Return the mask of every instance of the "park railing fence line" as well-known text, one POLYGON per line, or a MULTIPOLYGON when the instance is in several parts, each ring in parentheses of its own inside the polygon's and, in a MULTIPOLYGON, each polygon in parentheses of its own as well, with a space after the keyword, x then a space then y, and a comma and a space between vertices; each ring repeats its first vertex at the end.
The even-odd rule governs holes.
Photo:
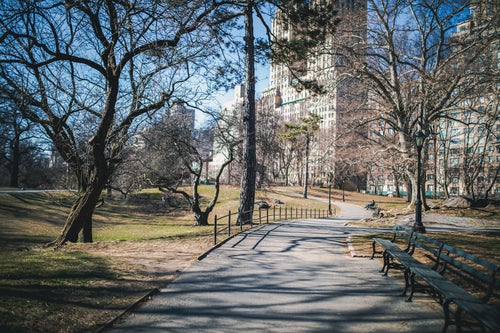
POLYGON ((253 217, 251 221, 238 221, 238 212, 232 212, 229 209, 227 214, 222 216, 215 215, 214 218, 213 228, 214 245, 217 245, 218 235, 223 235, 227 238, 231 237, 232 233, 236 231, 241 232, 253 228, 254 226, 292 219, 325 218, 330 217, 335 215, 335 210, 333 211, 333 215, 329 215, 327 209, 294 208, 292 207, 278 207, 274 206, 267 208, 261 208, 253 209, 253 217))

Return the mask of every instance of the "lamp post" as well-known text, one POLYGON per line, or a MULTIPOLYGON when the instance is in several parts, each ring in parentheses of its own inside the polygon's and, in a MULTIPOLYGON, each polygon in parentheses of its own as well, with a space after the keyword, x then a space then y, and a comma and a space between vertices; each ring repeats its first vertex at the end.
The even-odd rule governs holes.
POLYGON ((344 184, 344 180, 342 180, 342 201, 345 202, 345 193, 344 184))
POLYGON ((328 214, 331 215, 332 215, 331 198, 331 188, 332 184, 331 180, 328 180, 328 214))
POLYGON ((419 130, 414 135, 415 142, 417 149, 417 195, 415 205, 416 205, 415 210, 415 222, 413 228, 413 230, 418 232, 425 233, 426 231, 424 226, 422 222, 422 211, 421 188, 421 153, 425 140, 425 136, 423 132, 419 130))

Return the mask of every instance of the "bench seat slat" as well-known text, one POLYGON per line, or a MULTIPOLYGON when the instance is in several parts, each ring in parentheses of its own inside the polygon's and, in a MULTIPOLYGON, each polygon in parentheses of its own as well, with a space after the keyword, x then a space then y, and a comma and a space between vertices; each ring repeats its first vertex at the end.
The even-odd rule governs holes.
MULTIPOLYGON (((458 307, 460 309, 468 313, 494 332, 500 332, 500 310, 495 306, 483 302, 478 298, 470 294, 466 290, 455 284, 437 272, 432 270, 424 269, 415 266, 409 268, 412 273, 422 279, 437 291, 446 301, 443 302, 443 307, 448 307, 450 302, 455 303, 458 307)), ((445 313, 449 312, 449 310, 445 308, 445 313)))
POLYGON ((500 312, 498 308, 490 304, 479 303, 469 302, 461 302, 457 305, 463 310, 482 322, 484 326, 488 327, 490 329, 494 332, 500 332, 500 312))
POLYGON ((472 302, 480 302, 480 300, 470 294, 465 290, 455 284, 437 272, 435 271, 422 269, 419 267, 410 268, 411 272, 418 276, 435 289, 446 299, 455 299, 467 301, 472 302))

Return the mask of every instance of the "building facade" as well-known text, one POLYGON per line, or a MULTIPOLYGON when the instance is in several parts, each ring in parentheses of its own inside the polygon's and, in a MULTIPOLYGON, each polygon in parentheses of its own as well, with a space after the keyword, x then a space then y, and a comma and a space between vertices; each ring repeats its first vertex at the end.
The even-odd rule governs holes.
MULTIPOLYGON (((500 196, 500 115, 499 111, 500 83, 498 76, 500 68, 500 42, 497 37, 485 50, 476 68, 470 68, 476 72, 477 82, 452 109, 446 111, 446 117, 441 117, 431 127, 428 143, 424 150, 423 166, 425 171, 423 186, 427 197, 443 197, 463 195, 478 198, 489 196, 500 196), (482 84, 483 75, 485 80, 482 84)), ((459 22, 456 27, 456 32, 450 37, 461 40, 460 45, 468 45, 467 40, 476 38, 478 33, 497 36, 498 25, 492 24, 492 20, 498 20, 498 3, 494 1, 484 1, 471 2, 469 19, 459 22)), ((389 156, 385 156, 385 160, 371 166, 367 182, 367 192, 385 195, 406 195, 407 189, 404 180, 404 167, 398 167, 397 161, 391 161, 389 156)), ((374 140, 381 135, 386 140, 397 140, 397 135, 386 123, 371 123, 369 136, 374 140)))
MULTIPOLYGON (((299 123, 300 119, 312 114, 321 116, 320 130, 313 143, 309 161, 309 172, 312 183, 321 185, 333 180, 331 176, 335 173, 337 138, 348 125, 354 113, 362 112, 364 98, 358 89, 352 88, 356 85, 347 73, 349 69, 344 66, 341 52, 336 47, 335 38, 331 33, 327 33, 324 41, 316 48, 308 53, 308 57, 291 64, 272 62, 270 68, 270 86, 267 90, 275 93, 275 111, 285 123, 299 123), (321 93, 307 86, 311 82, 322 90, 321 93)), ((364 38, 367 23, 366 10, 366 1, 333 1, 333 10, 337 11, 339 17, 347 18, 349 13, 361 19, 356 22, 355 31, 360 37, 364 38)), ((283 14, 278 11, 272 23, 273 34, 277 40, 292 40, 296 38, 301 38, 300 31, 303 27, 292 26, 289 21, 283 18, 283 14)), ((301 168, 299 162, 291 174, 290 182, 295 184, 301 182, 301 168)), ((315 1, 310 1, 308 5, 314 6, 315 1)))

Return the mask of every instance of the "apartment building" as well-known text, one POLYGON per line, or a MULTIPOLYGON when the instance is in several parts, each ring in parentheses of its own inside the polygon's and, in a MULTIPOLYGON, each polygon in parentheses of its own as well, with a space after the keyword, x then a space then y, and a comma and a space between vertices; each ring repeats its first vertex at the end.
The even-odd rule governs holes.
MULTIPOLYGON (((279 114, 284 123, 298 123, 300 118, 306 117, 310 114, 319 115, 322 119, 316 144, 313 144, 309 161, 311 178, 312 182, 318 184, 326 183, 335 168, 335 141, 343 126, 348 126, 345 120, 350 119, 353 112, 359 112, 364 98, 354 94, 353 82, 346 73, 348 69, 344 66, 341 53, 335 49, 336 43, 332 35, 327 35, 323 43, 310 53, 309 57, 292 64, 271 63, 270 70, 270 87, 267 89, 275 94, 275 112, 279 114), (304 82, 313 82, 323 89, 322 94, 307 88, 304 82)), ((357 22, 356 33, 363 37, 366 32, 366 1, 334 1, 334 8, 341 17, 348 18, 347 13, 361 12, 361 21, 357 22)), ((283 19, 282 14, 278 10, 272 23, 273 34, 277 39, 290 40, 301 38, 300 31, 302 27, 292 26, 287 20, 283 19)), ((296 184, 300 179, 301 170, 297 168, 293 171, 292 180, 296 184)), ((307 4, 312 6, 317 2, 311 1, 307 4)))
MULTIPOLYGON (((424 188, 427 197, 435 197, 465 195, 477 198, 487 196, 500 196, 500 108, 499 104, 500 86, 498 75, 500 68, 500 41, 496 40, 486 49, 477 69, 479 83, 469 90, 466 98, 461 98, 454 108, 446 111, 448 116, 439 119, 430 129, 428 144, 424 149, 423 166, 425 170, 424 188), (481 84, 482 75, 486 80, 481 84)), ((367 181, 367 192, 385 195, 406 194, 407 190, 403 178, 403 167, 398 168, 397 161, 383 161, 371 167, 367 181)), ((498 13, 498 3, 493 1, 477 1, 470 4, 470 18, 459 23, 452 37, 466 41, 471 38, 476 38, 476 33, 491 34, 491 29, 499 29, 494 24, 485 28, 485 22, 491 23, 498 13)), ((384 122, 370 125, 371 136, 383 135, 385 139, 397 141, 395 133, 384 122)))

